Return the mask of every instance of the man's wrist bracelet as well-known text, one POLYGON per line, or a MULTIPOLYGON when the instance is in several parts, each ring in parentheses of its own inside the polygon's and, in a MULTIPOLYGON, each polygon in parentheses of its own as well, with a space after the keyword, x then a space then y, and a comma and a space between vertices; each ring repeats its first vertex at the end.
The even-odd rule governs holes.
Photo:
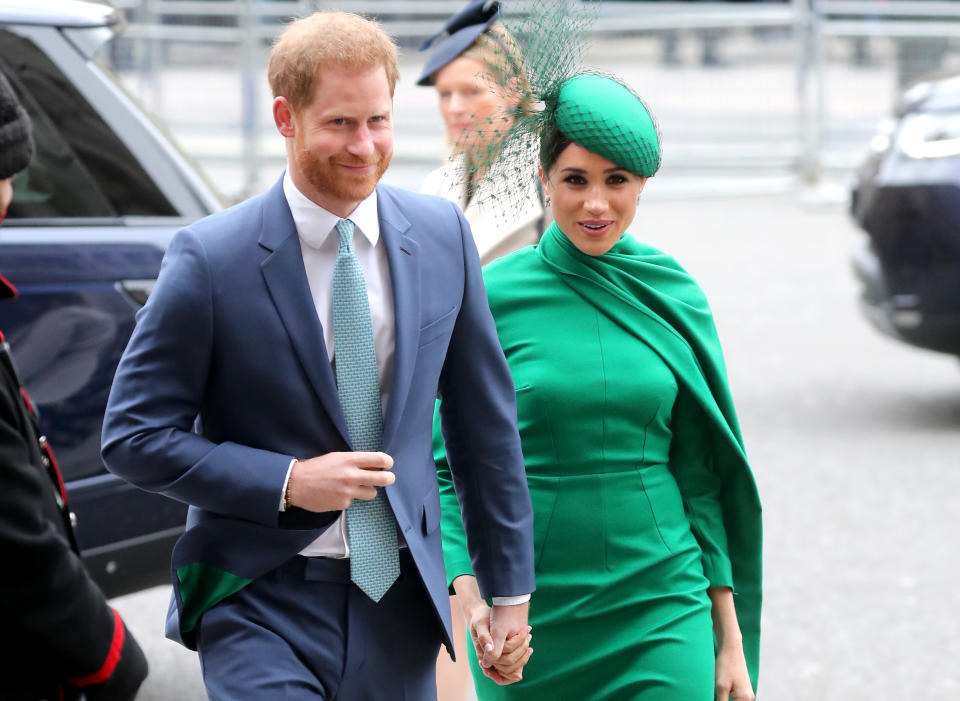
POLYGON ((291 466, 290 473, 288 477, 283 496, 283 504, 284 510, 290 509, 292 505, 291 500, 291 487, 293 471, 293 467, 297 461, 294 461, 293 465, 291 466))

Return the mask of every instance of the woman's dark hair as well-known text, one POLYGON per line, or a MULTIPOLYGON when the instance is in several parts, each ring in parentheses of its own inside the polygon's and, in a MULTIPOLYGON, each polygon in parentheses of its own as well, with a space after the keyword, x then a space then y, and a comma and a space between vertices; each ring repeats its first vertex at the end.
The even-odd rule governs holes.
POLYGON ((559 156, 570 144, 575 143, 569 138, 553 124, 548 123, 543 129, 541 135, 539 161, 545 175, 549 173, 559 156))

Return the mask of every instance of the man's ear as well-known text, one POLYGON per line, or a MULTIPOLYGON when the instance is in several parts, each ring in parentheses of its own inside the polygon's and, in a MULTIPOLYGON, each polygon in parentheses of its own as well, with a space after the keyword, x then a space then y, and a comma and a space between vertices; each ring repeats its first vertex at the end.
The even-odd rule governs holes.
POLYGON ((295 137, 296 131, 296 123, 294 111, 292 106, 287 98, 283 96, 277 96, 273 102, 273 114, 276 126, 280 134, 287 138, 291 138, 295 137))

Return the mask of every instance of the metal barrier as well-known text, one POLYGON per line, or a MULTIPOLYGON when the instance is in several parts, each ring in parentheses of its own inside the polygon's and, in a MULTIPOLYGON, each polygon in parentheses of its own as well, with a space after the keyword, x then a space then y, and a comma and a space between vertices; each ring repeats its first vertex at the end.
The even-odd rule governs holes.
POLYGON ((807 123, 801 172, 812 182, 831 170, 851 168, 861 157, 866 138, 877 122, 889 115, 899 94, 912 83, 936 72, 960 68, 955 62, 960 30, 960 3, 941 0, 812 0, 813 4, 807 20, 807 53, 804 70, 812 89, 805 113, 807 123), (855 153, 850 151, 850 135, 855 135, 860 149, 855 153), (853 57, 844 57, 842 45, 852 47, 853 57))
MULTIPOLYGON (((658 117, 664 140, 664 181, 710 190, 734 181, 738 187, 781 188, 847 176, 862 156, 877 121, 887 116, 900 88, 924 72, 953 65, 960 32, 960 3, 941 0, 775 0, 768 2, 603 2, 585 54, 589 63, 622 76, 648 100, 658 117)), ((425 57, 414 49, 466 0, 113 0, 128 13, 129 28, 105 58, 126 85, 162 122, 230 199, 239 199, 267 185, 284 161, 283 143, 273 129, 265 67, 271 41, 288 18, 334 7, 376 17, 401 47, 401 78, 396 97, 396 153, 388 178, 411 188, 443 158, 443 131, 432 90, 412 85, 425 57)), ((527 12, 536 0, 506 1, 510 14, 527 12)))

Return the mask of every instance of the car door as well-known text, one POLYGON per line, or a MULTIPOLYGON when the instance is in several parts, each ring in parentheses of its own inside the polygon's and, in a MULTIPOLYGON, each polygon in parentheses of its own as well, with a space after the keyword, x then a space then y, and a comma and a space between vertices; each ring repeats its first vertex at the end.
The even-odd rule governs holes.
MULTIPOLYGON (((176 229, 205 211, 196 202, 210 201, 207 193, 193 194, 185 206, 171 195, 170 182, 159 183, 148 170, 181 169, 184 163, 166 158, 151 129, 134 129, 144 118, 102 83, 102 75, 55 27, 0 27, 0 68, 17 92, 32 121, 36 152, 30 167, 14 180, 14 199, 0 233, 0 270, 19 290, 19 298, 0 304, 0 326, 9 340, 26 387, 39 411, 41 427, 55 450, 66 483, 82 555, 108 597, 169 580, 169 549, 184 527, 185 505, 139 490, 106 472, 99 455, 102 418, 116 366, 132 331, 137 310, 144 303, 157 275, 165 246, 176 229), (114 126, 122 123, 123 139, 114 126)), ((179 178, 178 188, 195 177, 189 173, 179 178)))

